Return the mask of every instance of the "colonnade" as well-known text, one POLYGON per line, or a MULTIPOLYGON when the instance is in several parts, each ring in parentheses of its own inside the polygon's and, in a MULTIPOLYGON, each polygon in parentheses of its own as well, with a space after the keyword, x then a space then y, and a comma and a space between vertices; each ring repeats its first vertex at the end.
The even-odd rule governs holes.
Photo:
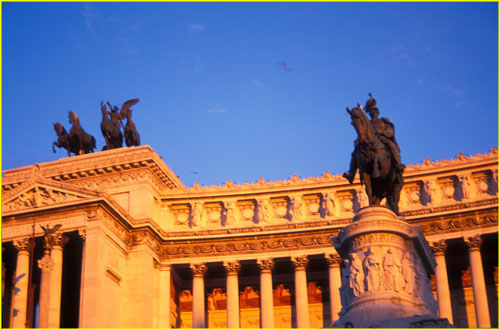
MULTIPOLYGON (((308 301, 307 278, 306 268, 310 259, 305 255, 290 256, 294 269, 295 309, 296 328, 310 328, 308 301)), ((261 258, 256 260, 260 273, 260 304, 261 318, 260 323, 262 328, 274 328, 274 316, 272 270, 275 264, 273 258, 261 258)), ((226 272, 226 284, 227 306, 226 311, 228 328, 240 328, 240 322, 238 273, 240 269, 240 262, 236 260, 222 262, 226 272)), ((192 290, 192 328, 205 328, 205 293, 204 276, 207 270, 206 262, 189 264, 193 275, 192 290)), ((340 266, 341 258, 336 254, 324 254, 329 264, 329 270, 330 298, 331 311, 335 321, 338 317, 338 313, 341 309, 339 290, 341 285, 340 266)))
MULTIPOLYGON (((45 250, 44 257, 36 263, 42 272, 40 291, 39 327, 50 328, 58 328, 60 318, 63 247, 67 240, 63 235, 58 234, 50 250, 45 250)), ((17 249, 17 266, 15 272, 15 294, 12 301, 13 310, 10 327, 21 328, 26 327, 28 292, 28 279, 31 243, 29 238, 15 240, 13 246, 17 249)), ((468 257, 471 270, 473 293, 478 328, 487 328, 491 326, 487 295, 480 250, 482 240, 480 235, 463 238, 468 248, 468 257)), ((294 269, 295 311, 296 327, 301 328, 310 328, 309 318, 306 268, 309 260, 306 255, 290 256, 294 269)), ((257 258, 256 262, 260 273, 260 324, 262 328, 274 328, 273 283, 273 276, 272 272, 275 262, 272 258, 257 258)), ((435 274, 440 317, 446 318, 453 324, 453 317, 445 255, 447 244, 444 239, 431 243, 437 264, 435 274)), ((239 285, 238 278, 241 263, 237 260, 228 260, 223 263, 226 273, 227 317, 227 327, 232 328, 240 327, 239 285)), ((194 328, 206 328, 205 285, 206 262, 190 264, 193 276, 192 285, 193 308, 192 315, 194 328)), ((326 253, 324 256, 328 264, 328 273, 330 309, 333 323, 338 319, 338 313, 342 309, 339 291, 341 284, 341 258, 335 253, 326 253)), ((169 317, 170 289, 169 285, 160 285, 160 300, 164 300, 163 307, 169 307, 158 321, 162 328, 170 327, 169 317)), ((170 283, 172 265, 161 265, 160 283, 170 283)), ((85 264, 85 254, 81 262, 85 264)), ((85 235, 79 235, 84 239, 85 235)))
MULTIPOLYGON (((63 256, 63 248, 69 239, 61 233, 57 233, 51 236, 50 246, 46 247, 43 257, 36 262, 41 271, 41 276, 39 306, 38 327, 43 328, 60 328, 60 322, 61 298, 62 278, 63 256)), ((28 298, 30 263, 30 255, 32 244, 32 238, 25 238, 16 240, 12 243, 18 252, 17 257, 17 264, 15 272, 14 289, 15 294, 13 294, 11 320, 11 327, 16 328, 23 328, 28 326, 28 298)))
MULTIPOLYGON (((468 249, 468 255, 472 278, 472 285, 474 296, 474 301, 477 324, 478 328, 490 328, 491 325, 486 288, 483 267, 481 257, 480 248, 482 240, 479 234, 471 237, 463 237, 468 249)), ((431 247, 434 253, 437 265, 435 271, 437 298, 438 296, 439 313, 440 317, 448 319, 450 323, 453 323, 452 307, 451 303, 445 254, 447 244, 445 240, 440 240, 432 243, 431 247)))

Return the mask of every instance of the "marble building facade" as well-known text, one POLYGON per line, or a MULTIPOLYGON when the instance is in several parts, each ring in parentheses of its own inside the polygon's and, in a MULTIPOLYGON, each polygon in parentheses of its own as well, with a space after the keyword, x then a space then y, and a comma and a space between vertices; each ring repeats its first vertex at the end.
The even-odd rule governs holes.
MULTIPOLYGON (((343 264, 330 240, 343 227, 351 222, 356 212, 369 204, 358 177, 351 185, 343 177, 325 172, 321 177, 301 178, 294 176, 284 181, 235 184, 228 180, 223 186, 203 187, 197 184, 188 189, 149 145, 93 153, 4 171, 2 182, 2 313, 3 327, 23 327, 27 324, 50 327, 203 328, 316 328, 329 327, 337 318, 342 306, 339 292, 343 264), (49 257, 45 257, 42 226, 51 227, 60 224, 49 257), (36 244, 33 249, 30 244, 33 237, 36 244)), ((438 161, 425 160, 420 164, 408 166, 404 174, 405 185, 401 194, 400 211, 409 224, 419 224, 433 251, 437 266, 434 274, 429 278, 438 305, 439 315, 459 327, 498 327, 498 152, 496 147, 489 153, 438 161)))

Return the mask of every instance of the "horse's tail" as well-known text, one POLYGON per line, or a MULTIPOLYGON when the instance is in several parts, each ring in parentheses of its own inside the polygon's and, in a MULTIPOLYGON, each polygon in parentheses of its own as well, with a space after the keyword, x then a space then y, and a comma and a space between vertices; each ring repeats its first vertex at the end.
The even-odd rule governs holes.
POLYGON ((94 152, 94 149, 96 149, 96 141, 94 137, 95 136, 91 136, 91 146, 90 151, 93 152, 94 152))

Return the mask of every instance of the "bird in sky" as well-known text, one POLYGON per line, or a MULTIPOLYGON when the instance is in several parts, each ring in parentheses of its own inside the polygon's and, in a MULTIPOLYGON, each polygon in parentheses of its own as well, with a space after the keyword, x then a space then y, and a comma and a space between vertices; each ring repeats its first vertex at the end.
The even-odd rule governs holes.
POLYGON ((286 62, 282 61, 277 64, 281 67, 280 68, 287 72, 292 72, 293 70, 286 62))

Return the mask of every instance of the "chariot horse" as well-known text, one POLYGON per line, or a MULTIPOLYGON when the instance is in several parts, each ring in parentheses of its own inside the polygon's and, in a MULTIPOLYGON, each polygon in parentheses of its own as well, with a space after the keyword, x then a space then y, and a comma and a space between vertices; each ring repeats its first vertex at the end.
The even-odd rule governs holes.
POLYGON ((72 149, 70 145, 69 139, 69 135, 64 127, 61 123, 57 122, 53 124, 54 128, 55 131, 58 137, 57 141, 54 141, 53 144, 52 148, 54 153, 56 152, 55 147, 62 148, 66 149, 68 153, 68 157, 71 156, 71 153, 78 154, 78 150, 74 148, 72 149))
POLYGON ((71 150, 77 150, 77 155, 93 152, 96 147, 96 142, 94 137, 86 132, 85 132, 80 123, 78 116, 74 112, 70 111, 69 114, 69 122, 73 125, 70 131, 69 138, 69 142, 71 150))
POLYGON ((387 206, 399 216, 399 202, 400 194, 403 184, 403 179, 402 174, 393 164, 392 156, 390 151, 377 136, 371 122, 368 117, 363 111, 359 103, 358 106, 347 111, 351 117, 351 123, 358 134, 358 138, 353 156, 359 170, 361 182, 365 184, 366 193, 368 197, 370 206, 380 206, 382 199, 386 197, 387 206), (373 174, 376 166, 379 174, 376 178, 373 174))
POLYGON ((105 150, 116 148, 121 148, 123 144, 123 136, 120 129, 120 125, 116 126, 108 116, 108 112, 105 104, 101 101, 102 120, 101 123, 101 131, 106 142, 106 144, 102 149, 105 150))

